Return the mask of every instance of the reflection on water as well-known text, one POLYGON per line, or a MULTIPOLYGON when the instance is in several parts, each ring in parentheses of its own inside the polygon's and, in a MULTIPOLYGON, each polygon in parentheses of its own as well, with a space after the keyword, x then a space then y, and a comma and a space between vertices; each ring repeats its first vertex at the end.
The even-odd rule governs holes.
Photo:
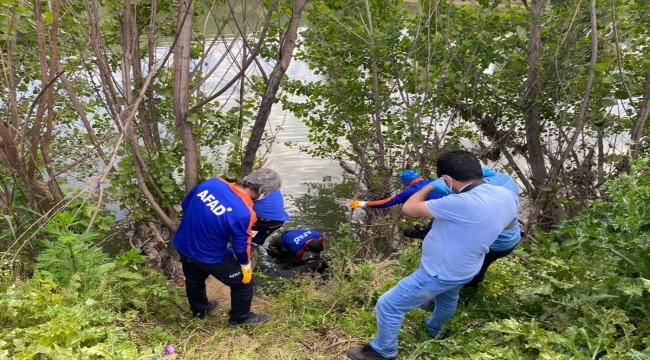
POLYGON ((326 236, 326 240, 332 239, 341 225, 348 222, 348 217, 349 211, 346 205, 346 200, 350 198, 354 191, 355 182, 347 178, 341 182, 331 182, 328 178, 324 178, 322 182, 318 183, 315 182, 306 184, 307 188, 302 194, 289 196, 290 200, 287 209, 291 216, 291 220, 284 225, 282 230, 286 230, 294 228, 312 228, 322 233, 326 236))
MULTIPOLYGON (((341 224, 347 223, 349 212, 347 203, 354 192, 355 180, 346 177, 336 183, 330 176, 322 177, 318 181, 306 182, 292 182, 283 177, 283 187, 285 194, 285 207, 291 218, 282 228, 271 236, 277 236, 281 233, 290 229, 307 228, 315 229, 325 235, 325 246, 332 244, 337 238, 336 234, 341 224)), ((125 229, 117 229, 115 233, 101 242, 102 249, 113 255, 131 249, 130 241, 137 243, 137 239, 128 240, 130 232, 125 229)), ((307 170, 305 178, 309 179, 313 178, 307 170)))

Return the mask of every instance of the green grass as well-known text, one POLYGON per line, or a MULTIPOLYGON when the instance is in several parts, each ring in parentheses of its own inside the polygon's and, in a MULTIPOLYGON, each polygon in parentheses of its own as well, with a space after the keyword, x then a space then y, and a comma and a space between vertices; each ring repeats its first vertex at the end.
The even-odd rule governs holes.
MULTIPOLYGON (((158 327, 179 341, 174 344, 179 359, 344 359, 346 350, 352 346, 364 345, 375 336, 376 322, 373 307, 379 296, 394 285, 408 270, 395 260, 352 266, 348 279, 333 278, 325 284, 314 284, 311 278, 305 277, 278 293, 271 295, 255 294, 252 311, 269 313, 273 316, 268 323, 250 327, 233 329, 227 327, 229 306, 222 306, 204 320, 194 320, 187 318, 187 314, 179 314, 162 321, 143 323, 141 327, 158 327)), ((505 301, 508 307, 507 294, 514 296, 513 289, 506 288, 521 268, 516 259, 509 259, 495 264, 486 281, 491 285, 482 289, 468 305, 460 305, 456 315, 449 326, 453 335, 448 339, 440 341, 430 339, 424 327, 424 321, 429 314, 419 309, 413 309, 407 314, 400 333, 400 358, 414 359, 434 353, 439 348, 463 342, 473 337, 473 331, 489 321, 499 318, 502 314, 488 309, 505 301)), ((143 339, 143 333, 135 333, 133 337, 143 339)))
MULTIPOLYGON (((332 279, 325 283, 316 283, 309 277, 301 278, 271 295, 255 294, 252 311, 272 314, 271 321, 261 325, 232 329, 227 326, 229 305, 223 305, 203 320, 191 319, 183 289, 165 284, 163 279, 145 271, 144 276, 119 279, 115 276, 103 277, 98 286, 81 295, 77 281, 64 288, 38 271, 33 278, 10 286, 0 293, 0 358, 15 359, 252 359, 344 359, 347 348, 365 344, 376 335, 374 306, 378 298, 418 265, 420 253, 417 245, 409 245, 400 251, 398 258, 379 262, 332 260, 332 279), (164 347, 169 344, 177 350, 175 355, 166 357, 164 347), (127 288, 121 284, 128 279, 132 285, 127 288)), ((637 278, 618 281, 620 276, 603 272, 598 276, 578 277, 574 264, 570 267, 553 253, 567 255, 552 244, 548 253, 541 247, 529 249, 523 245, 519 255, 501 259, 492 265, 478 291, 462 301, 448 326, 448 337, 443 340, 432 340, 425 331, 424 321, 430 314, 417 308, 408 312, 399 334, 399 359, 603 359, 650 359, 647 317, 650 307, 646 292, 650 285, 637 278)), ((615 266, 612 262, 572 262, 579 266, 615 266)))
MULTIPOLYGON (((333 276, 327 283, 316 283, 309 277, 302 278, 272 295, 255 294, 252 311, 272 314, 271 321, 261 325, 232 329, 227 326, 229 306, 223 305, 203 320, 190 319, 182 289, 170 286, 172 296, 162 297, 162 302, 149 304, 146 310, 110 309, 100 302, 75 300, 75 287, 61 288, 51 281, 37 277, 8 289, 0 298, 0 358, 33 359, 68 358, 111 359, 344 359, 347 348, 365 344, 375 336, 376 322, 373 308, 378 298, 415 267, 420 256, 416 247, 408 247, 402 251, 399 259, 379 262, 333 263, 334 275, 341 267, 346 269, 346 277, 333 276), (169 344, 177 350, 174 356, 165 356, 164 347, 169 344), (34 355, 40 349, 51 356, 34 355)), ((650 306, 635 297, 627 313, 613 305, 606 309, 597 303, 574 312, 574 301, 582 295, 577 293, 568 298, 540 297, 540 286, 549 281, 540 277, 540 267, 515 256, 494 262, 478 292, 468 300, 461 302, 449 325, 449 336, 443 340, 430 340, 423 323, 429 314, 419 309, 408 311, 399 335, 399 359, 649 359, 648 350, 650 343, 644 336, 643 314, 650 306)))
MULTIPOLYGON (((169 335, 181 340, 175 346, 179 358, 188 359, 334 359, 344 354, 348 347, 367 342, 375 331, 375 317, 372 309, 373 299, 368 299, 366 289, 370 290, 382 279, 391 279, 390 266, 396 266, 388 263, 374 266, 375 271, 372 277, 361 278, 359 269, 353 268, 351 275, 354 281, 332 279, 326 283, 315 284, 311 278, 305 277, 296 281, 290 286, 285 286, 284 290, 272 295, 255 294, 252 311, 269 313, 272 317, 268 323, 249 327, 232 329, 227 326, 229 306, 222 306, 203 320, 189 319, 185 313, 163 320, 142 324, 138 327, 162 327, 169 335)), ((133 333, 135 338, 143 339, 142 331, 135 329, 133 333)))

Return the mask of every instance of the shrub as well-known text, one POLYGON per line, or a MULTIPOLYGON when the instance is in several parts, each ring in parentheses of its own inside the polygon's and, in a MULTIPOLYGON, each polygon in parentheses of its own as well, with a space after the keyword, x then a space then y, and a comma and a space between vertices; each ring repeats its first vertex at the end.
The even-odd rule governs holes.
MULTIPOLYGON (((152 310, 170 303, 171 294, 162 276, 144 266, 146 258, 136 249, 117 255, 114 261, 93 243, 101 234, 80 231, 74 227, 74 217, 62 211, 45 229, 46 234, 54 239, 40 241, 41 251, 34 265, 36 271, 33 277, 23 283, 15 283, 0 295, 0 325, 7 330, 0 333, 0 358, 30 359, 97 358, 136 359, 141 353, 150 353, 144 349, 139 350, 123 329, 131 327, 131 323, 139 317, 148 317, 152 310)), ((150 340, 158 347, 160 341, 166 340, 159 331, 143 338, 145 344, 150 340)))

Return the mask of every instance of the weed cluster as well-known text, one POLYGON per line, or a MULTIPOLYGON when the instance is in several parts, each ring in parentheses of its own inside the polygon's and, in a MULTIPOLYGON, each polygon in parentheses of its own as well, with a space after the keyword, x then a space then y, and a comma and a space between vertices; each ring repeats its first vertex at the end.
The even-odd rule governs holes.
POLYGON ((135 359, 141 355, 153 353, 151 348, 161 349, 163 341, 170 341, 166 336, 148 334, 150 341, 140 342, 139 349, 130 339, 128 329, 170 303, 171 294, 163 278, 155 272, 144 267, 145 257, 135 250, 120 254, 113 261, 92 242, 100 235, 92 232, 80 232, 75 229, 75 217, 68 213, 62 212, 43 229, 47 239, 40 242, 41 251, 34 263, 35 275, 23 282, 15 280, 0 296, 0 358, 24 359, 41 358, 45 359, 102 358, 135 359))

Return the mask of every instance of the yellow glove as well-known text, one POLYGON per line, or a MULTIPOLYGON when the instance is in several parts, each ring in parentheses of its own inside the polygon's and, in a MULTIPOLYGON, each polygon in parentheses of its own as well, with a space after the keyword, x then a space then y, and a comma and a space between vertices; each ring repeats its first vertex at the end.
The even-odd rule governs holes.
POLYGON ((364 201, 354 200, 350 202, 349 206, 352 210, 353 209, 361 207, 362 208, 366 206, 366 202, 364 201))
POLYGON ((252 277, 252 269, 250 261, 248 264, 242 265, 241 266, 242 276, 243 274, 242 282, 243 284, 247 284, 251 281, 252 277))

